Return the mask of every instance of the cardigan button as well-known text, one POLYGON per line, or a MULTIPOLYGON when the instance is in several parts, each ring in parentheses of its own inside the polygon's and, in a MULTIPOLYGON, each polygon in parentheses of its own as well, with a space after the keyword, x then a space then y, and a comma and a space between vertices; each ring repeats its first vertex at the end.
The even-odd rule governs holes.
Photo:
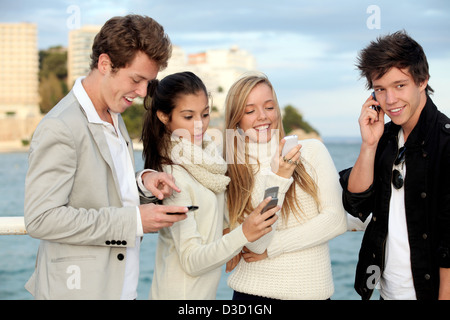
POLYGON ((426 192, 422 192, 420 196, 421 196, 422 199, 425 199, 427 196, 426 192))
POLYGON ((121 253, 117 255, 117 259, 120 261, 122 261, 124 259, 124 255, 121 253))
POLYGON ((428 236, 427 235, 425 232, 422 236, 424 240, 426 240, 428 236))
POLYGON ((430 280, 431 276, 429 274, 425 274, 424 278, 426 279, 424 280, 430 280))

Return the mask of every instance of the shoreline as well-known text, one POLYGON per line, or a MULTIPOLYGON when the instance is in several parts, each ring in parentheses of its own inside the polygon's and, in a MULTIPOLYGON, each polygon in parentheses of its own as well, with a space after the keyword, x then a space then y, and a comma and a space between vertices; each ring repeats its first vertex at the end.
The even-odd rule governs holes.
POLYGON ((24 146, 21 141, 3 141, 1 142, 0 143, 0 153, 20 153, 18 152, 24 153, 28 152, 29 148, 29 146, 24 146))
MULTIPOLYGON (((0 154, 3 153, 27 153, 29 150, 29 145, 25 146, 23 145, 21 141, 0 141, 0 154)), ((136 140, 133 140, 133 149, 136 151, 142 151, 143 147, 141 142, 136 140)))

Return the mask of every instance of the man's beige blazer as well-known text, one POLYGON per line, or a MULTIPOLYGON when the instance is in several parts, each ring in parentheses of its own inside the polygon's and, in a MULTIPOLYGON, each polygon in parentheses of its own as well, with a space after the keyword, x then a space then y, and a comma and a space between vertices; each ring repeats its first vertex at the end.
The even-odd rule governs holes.
MULTIPOLYGON (((119 299, 123 284, 126 256, 126 247, 135 245, 137 216, 135 207, 122 207, 119 185, 108 145, 101 125, 89 123, 83 110, 72 91, 47 114, 36 129, 30 146, 29 167, 25 183, 25 202, 24 211, 26 228, 30 236, 41 239, 37 256, 35 272, 25 286, 37 299, 119 299)), ((133 165, 134 161, 131 141, 121 117, 119 117, 121 133, 127 142, 133 165)))

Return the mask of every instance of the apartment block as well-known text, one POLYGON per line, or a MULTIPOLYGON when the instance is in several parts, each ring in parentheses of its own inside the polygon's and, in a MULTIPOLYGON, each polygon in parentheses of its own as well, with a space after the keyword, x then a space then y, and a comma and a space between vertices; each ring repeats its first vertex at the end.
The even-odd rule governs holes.
POLYGON ((166 69, 159 73, 158 78, 162 78, 167 75, 177 72, 185 71, 189 71, 193 72, 202 79, 206 86, 212 97, 212 105, 222 114, 224 110, 224 104, 227 93, 232 84, 240 77, 247 72, 254 71, 257 67, 255 57, 250 53, 235 46, 228 49, 211 49, 198 53, 186 54, 181 47, 174 46, 172 56, 166 69))
POLYGON ((70 89, 78 77, 87 75, 90 70, 90 57, 92 50, 92 45, 95 37, 100 30, 101 26, 89 25, 69 31, 68 52, 68 73, 67 84, 70 89))
POLYGON ((38 76, 39 68, 39 62, 37 40, 37 28, 36 24, 28 23, 0 23, 0 141, 20 139, 28 139, 34 130, 37 119, 40 119, 39 100, 39 92, 38 94, 39 82, 38 76))

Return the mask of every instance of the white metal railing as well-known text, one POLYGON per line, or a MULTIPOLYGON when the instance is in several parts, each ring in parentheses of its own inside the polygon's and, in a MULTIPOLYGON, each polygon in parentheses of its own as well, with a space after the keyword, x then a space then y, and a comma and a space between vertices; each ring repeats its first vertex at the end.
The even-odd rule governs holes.
POLYGON ((27 234, 26 227, 25 229, 24 217, 0 217, 0 235, 23 235, 27 234))
MULTIPOLYGON (((0 235, 23 235, 27 234, 24 221, 24 217, 0 217, 0 235)), ((348 225, 347 227, 347 231, 364 231, 368 223, 371 219, 370 215, 365 222, 361 222, 360 220, 349 215, 347 215, 347 221, 348 225)))

